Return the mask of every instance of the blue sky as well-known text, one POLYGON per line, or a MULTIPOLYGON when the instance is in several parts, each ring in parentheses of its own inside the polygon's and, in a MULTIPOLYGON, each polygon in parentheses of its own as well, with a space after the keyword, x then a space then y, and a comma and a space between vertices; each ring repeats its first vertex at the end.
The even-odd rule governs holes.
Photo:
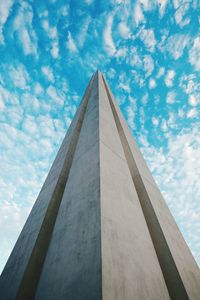
POLYGON ((147 1, 97 0, 73 1, 59 0, 27 1, 8 0, 0 2, 0 168, 0 272, 11 251, 34 202, 83 94, 91 75, 98 69, 104 73, 125 117, 164 196, 190 248, 200 265, 200 117, 199 113, 200 95, 200 83, 198 79, 200 68, 200 36, 198 31, 199 25, 200 6, 196 0, 191 1, 177 0, 172 1, 162 0, 147 1))

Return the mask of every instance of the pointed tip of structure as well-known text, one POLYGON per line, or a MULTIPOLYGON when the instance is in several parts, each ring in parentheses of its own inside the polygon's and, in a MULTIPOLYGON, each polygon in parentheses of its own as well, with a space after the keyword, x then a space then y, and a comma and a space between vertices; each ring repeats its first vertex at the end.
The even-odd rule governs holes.
POLYGON ((102 75, 101 71, 98 69, 97 69, 95 73, 95 76, 97 74, 98 75, 102 75))

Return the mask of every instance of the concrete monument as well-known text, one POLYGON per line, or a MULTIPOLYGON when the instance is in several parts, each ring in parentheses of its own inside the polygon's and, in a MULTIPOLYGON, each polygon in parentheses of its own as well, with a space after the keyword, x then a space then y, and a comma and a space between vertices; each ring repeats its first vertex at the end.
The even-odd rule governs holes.
POLYGON ((200 300, 200 274, 199 269, 175 222, 150 172, 103 76, 100 72, 96 72, 91 80, 76 114, 60 148, 48 175, 24 227, 2 273, 0 281, 0 300, 7 300, 121 300, 187 300, 200 300))

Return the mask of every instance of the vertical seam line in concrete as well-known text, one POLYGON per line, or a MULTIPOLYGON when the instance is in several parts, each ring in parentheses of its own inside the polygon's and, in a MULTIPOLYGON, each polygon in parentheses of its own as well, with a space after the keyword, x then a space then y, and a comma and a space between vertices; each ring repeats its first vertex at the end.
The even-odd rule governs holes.
POLYGON ((100 229, 100 258, 101 260, 100 265, 101 271, 100 269, 101 291, 100 299, 104 300, 103 299, 103 290, 102 273, 102 266, 103 268, 102 262, 103 264, 102 257, 102 224, 101 220, 102 216, 101 205, 101 159, 100 155, 101 151, 100 146, 100 101, 99 97, 100 95, 99 91, 100 87, 99 85, 100 85, 99 81, 100 75, 98 70, 97 73, 97 89, 98 105, 99 115, 98 119, 99 133, 98 131, 99 137, 99 211, 100 217, 99 215, 100 229))
POLYGON ((28 300, 34 299, 42 270, 48 249, 56 220, 61 202, 72 164, 73 159, 80 134, 90 95, 93 82, 94 82, 94 77, 93 75, 83 98, 84 100, 82 110, 81 110, 75 127, 72 134, 70 144, 60 173, 54 190, 38 235, 30 257, 24 273, 17 293, 16 300, 28 300))
POLYGON ((171 299, 176 300, 187 300, 190 298, 188 296, 181 278, 170 250, 157 217, 141 177, 133 156, 128 142, 116 110, 108 88, 106 83, 104 77, 102 76, 104 84, 106 90, 110 105, 113 115, 124 152, 127 163, 139 200, 143 213, 155 250, 165 281, 169 294, 171 299), (132 175, 131 168, 131 163, 133 164, 137 171, 140 183, 147 199, 141 199, 144 198, 140 193, 139 186, 132 175), (157 223, 154 225, 154 229, 152 223, 157 223), (174 280, 173 275, 175 275, 175 283, 174 280), (153 217, 153 222, 152 221, 150 217, 153 217), (161 245, 158 244, 161 243, 161 245))

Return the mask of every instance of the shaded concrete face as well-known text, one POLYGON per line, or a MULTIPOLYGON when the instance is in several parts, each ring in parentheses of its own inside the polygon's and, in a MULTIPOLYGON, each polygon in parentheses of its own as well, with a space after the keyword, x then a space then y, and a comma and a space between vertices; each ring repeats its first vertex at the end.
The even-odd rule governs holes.
POLYGON ((72 165, 60 208, 49 248, 38 287, 35 299, 101 299, 101 249, 100 226, 100 200, 99 169, 99 117, 97 79, 96 77, 91 93, 77 146, 72 165))
POLYGON ((199 299, 200 291, 200 277, 198 268, 160 193, 104 78, 98 71, 93 77, 87 89, 80 106, 61 146, 35 204, 15 246, 0 279, 0 299, 7 300, 47 299, 52 300, 58 299, 87 300, 117 300, 148 299, 152 300, 171 299, 199 299))

